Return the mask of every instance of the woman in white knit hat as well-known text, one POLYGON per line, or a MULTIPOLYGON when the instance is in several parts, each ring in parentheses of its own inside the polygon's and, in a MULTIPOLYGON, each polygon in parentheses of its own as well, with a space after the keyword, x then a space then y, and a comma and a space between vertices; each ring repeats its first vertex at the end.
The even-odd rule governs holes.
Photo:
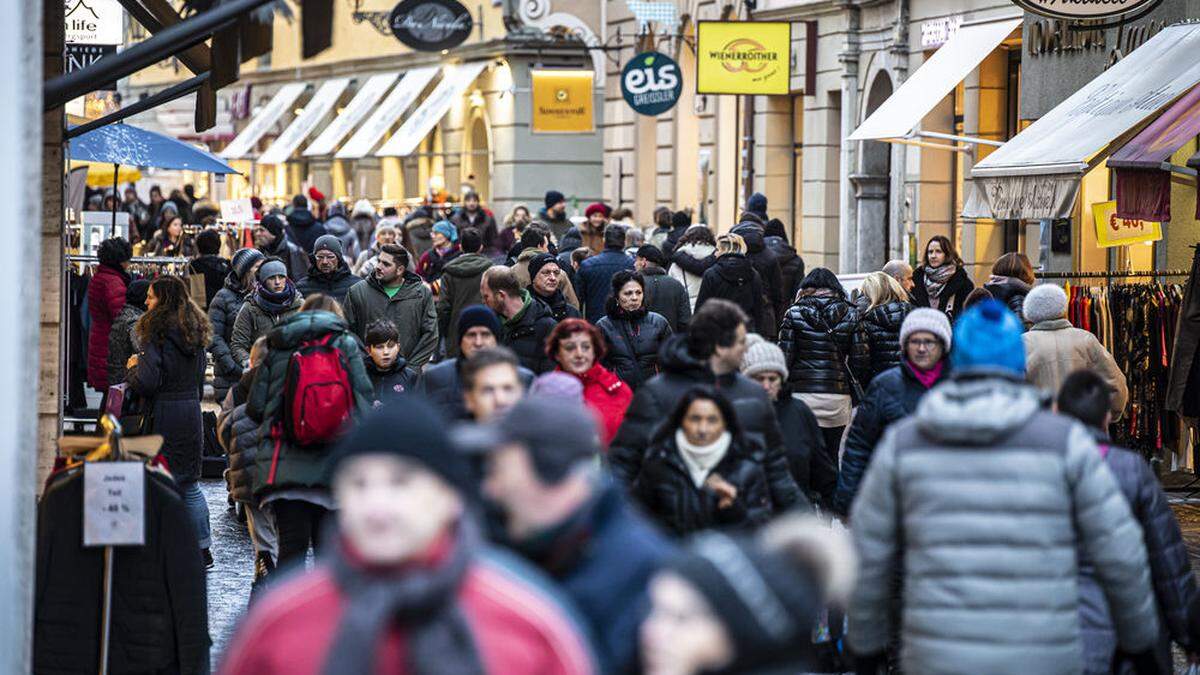
POLYGON ((785 450, 792 475, 798 486, 813 503, 829 510, 837 480, 837 466, 824 447, 824 437, 815 416, 805 403, 791 395, 786 386, 788 372, 786 360, 781 348, 757 334, 748 334, 741 369, 742 373, 761 384, 772 402, 785 444, 785 450))

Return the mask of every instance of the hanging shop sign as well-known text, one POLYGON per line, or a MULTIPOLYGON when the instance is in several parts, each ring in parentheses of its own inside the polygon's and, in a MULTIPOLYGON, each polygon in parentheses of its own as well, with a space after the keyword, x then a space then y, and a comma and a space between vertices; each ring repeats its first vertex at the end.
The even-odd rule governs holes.
MULTIPOLYGON (((84 69, 102 58, 116 53, 117 45, 69 44, 65 45, 64 58, 64 71, 68 73, 84 69)), ((116 81, 112 81, 95 88, 98 91, 117 91, 116 81)))
POLYGON ((389 14, 389 24, 394 35, 400 42, 418 51, 441 51, 456 47, 468 38, 474 26, 474 22, 469 10, 457 0, 402 0, 389 14))
POLYGON ((708 94, 786 95, 790 93, 791 67, 791 24, 786 22, 700 21, 697 25, 697 93, 708 94))
POLYGON ((64 40, 66 44, 118 45, 123 43, 124 9, 118 0, 64 0, 64 40))
POLYGON ((532 112, 531 129, 532 133, 591 133, 595 131, 593 98, 594 72, 590 70, 535 70, 531 72, 532 82, 532 112))
POLYGON ((1141 220, 1121 218, 1116 215, 1116 200, 1093 203, 1092 210, 1096 227, 1097 245, 1101 247, 1123 246, 1137 243, 1158 241, 1162 239, 1161 223, 1141 220))
POLYGON ((1032 13, 1051 18, 1078 20, 1110 19, 1132 14, 1148 12, 1163 1, 1160 0, 1012 0, 1020 7, 1032 13))
POLYGON ((654 116, 664 113, 674 107, 682 94, 682 77, 678 64, 667 55, 656 52, 644 52, 637 55, 626 64, 622 72, 621 89, 625 100, 634 111, 641 115, 654 116))

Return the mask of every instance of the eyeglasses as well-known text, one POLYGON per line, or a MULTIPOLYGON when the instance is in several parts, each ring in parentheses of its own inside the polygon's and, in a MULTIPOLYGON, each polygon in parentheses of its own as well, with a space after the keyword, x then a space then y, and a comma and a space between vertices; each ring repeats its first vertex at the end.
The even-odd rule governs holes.
POLYGON ((315 255, 315 259, 319 261, 336 261, 337 257, 335 254, 324 253, 315 255))
POLYGON ((940 341, 935 339, 910 339, 906 344, 918 349, 930 350, 941 345, 940 341))

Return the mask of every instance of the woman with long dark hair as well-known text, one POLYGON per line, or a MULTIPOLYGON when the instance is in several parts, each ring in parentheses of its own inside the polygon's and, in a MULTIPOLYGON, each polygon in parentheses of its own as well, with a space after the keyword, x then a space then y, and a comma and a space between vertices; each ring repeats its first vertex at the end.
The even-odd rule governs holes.
POLYGON ((160 453, 178 484, 186 506, 195 526, 199 549, 207 566, 211 567, 209 512, 206 501, 197 484, 200 474, 204 435, 200 403, 202 398, 207 357, 205 350, 212 334, 204 311, 190 299, 186 285, 177 277, 164 276, 152 281, 146 297, 147 310, 134 327, 142 351, 130 357, 128 381, 133 390, 145 399, 150 420, 146 432, 163 435, 164 441, 160 453))
POLYGON ((178 215, 167 220, 163 228, 156 231, 147 246, 148 255, 167 257, 193 257, 198 255, 198 250, 196 244, 192 238, 184 232, 183 220, 178 215))
POLYGON ((914 305, 918 307, 929 307, 939 310, 953 318, 961 315, 965 308, 966 299, 975 288, 963 267, 963 261, 947 237, 938 235, 931 238, 925 248, 923 263, 914 271, 912 295, 914 305))
POLYGON ((734 407, 724 395, 710 387, 695 387, 687 391, 653 438, 631 491, 649 515, 674 534, 681 537, 702 530, 719 527, 753 527, 765 523, 776 511, 767 479, 762 448, 742 433, 734 407))
POLYGON ((660 314, 648 310, 645 303, 645 280, 639 271, 621 270, 612 276, 612 292, 607 302, 607 314, 595 324, 603 333, 608 344, 608 352, 604 363, 634 390, 644 382, 657 373, 658 351, 672 332, 669 322, 660 314))

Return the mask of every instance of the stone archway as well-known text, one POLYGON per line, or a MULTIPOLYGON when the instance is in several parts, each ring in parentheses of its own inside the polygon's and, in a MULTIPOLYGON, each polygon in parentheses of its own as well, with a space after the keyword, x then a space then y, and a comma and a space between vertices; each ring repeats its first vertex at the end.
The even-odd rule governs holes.
MULTIPOLYGON (((863 141, 859 154, 858 171, 849 177, 855 188, 855 197, 857 201, 857 236, 858 246, 855 272, 868 272, 880 269, 886 261, 890 248, 890 201, 891 145, 881 141, 863 141)), ((870 86, 862 116, 864 120, 889 98, 893 92, 892 79, 886 71, 881 70, 876 75, 870 86)))
POLYGON ((475 109, 470 117, 465 129, 466 143, 461 165, 461 183, 470 183, 485 203, 489 203, 491 195, 491 152, 490 131, 484 112, 480 109, 475 109))

